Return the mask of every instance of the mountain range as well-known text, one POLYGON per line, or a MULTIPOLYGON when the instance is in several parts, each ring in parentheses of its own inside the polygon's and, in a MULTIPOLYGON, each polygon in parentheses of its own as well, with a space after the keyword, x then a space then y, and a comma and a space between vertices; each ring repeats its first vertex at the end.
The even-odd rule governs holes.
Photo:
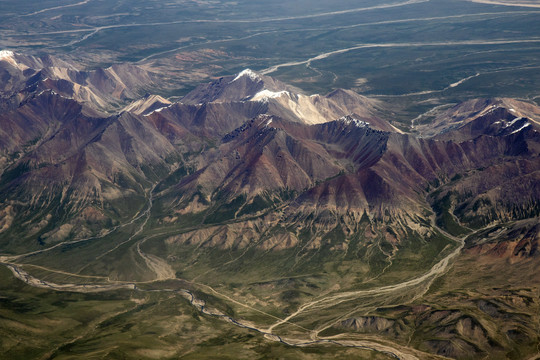
MULTIPOLYGON (((104 276, 120 281, 167 279, 178 273, 193 279, 205 275, 206 265, 218 261, 216 253, 239 252, 235 266, 223 263, 223 275, 250 269, 259 282, 264 276, 306 274, 319 267, 342 274, 344 290, 353 285, 361 275, 367 279, 382 268, 415 248, 435 252, 430 264, 451 247, 448 239, 488 230, 489 226, 509 224, 495 237, 470 236, 465 243, 466 253, 495 255, 515 262, 538 258, 540 202, 540 108, 530 103, 506 98, 478 99, 455 105, 437 116, 433 122, 402 129, 395 127, 386 103, 339 88, 326 95, 306 95, 299 89, 249 69, 202 84, 176 102, 146 92, 158 85, 158 75, 139 66, 119 64, 106 69, 80 71, 77 66, 50 56, 34 57, 4 51, 0 52, 0 252, 9 257, 32 253, 24 262, 45 265, 48 248, 67 246, 54 260, 59 269, 89 276, 104 276), (155 254, 130 262, 138 266, 117 266, 106 257, 125 243, 111 239, 101 255, 67 245, 102 237, 144 219, 140 229, 127 238, 126 244, 142 232, 149 236, 135 247, 140 250, 147 238, 159 238, 160 245, 147 245, 155 254), (103 260, 107 266, 72 261, 74 257, 103 260), (338 260, 343 267, 325 268, 325 262, 338 260), (256 268, 256 262, 265 262, 272 270, 256 268), (358 261, 369 264, 358 271, 358 261)), ((381 328, 372 318, 351 318, 341 323, 342 328, 381 328)), ((460 358, 459 348, 454 346, 448 354, 460 358)), ((443 351, 441 347, 433 346, 430 351, 443 351)))
MULTIPOLYGON (((78 234, 87 234, 90 229, 82 224, 88 216, 114 222, 133 215, 126 203, 141 201, 144 190, 176 168, 176 181, 161 192, 167 212, 172 213, 192 211, 205 212, 205 222, 223 212, 231 219, 258 213, 278 203, 287 204, 280 209, 287 221, 312 214, 336 218, 347 213, 372 217, 414 218, 430 207, 429 201, 446 203, 465 225, 472 226, 538 215, 540 136, 538 132, 540 109, 530 104, 508 99, 476 100, 455 106, 430 124, 417 127, 417 134, 403 133, 381 117, 384 105, 346 90, 336 90, 327 95, 302 95, 299 90, 250 70, 203 84, 174 104, 158 96, 135 97, 152 80, 152 74, 131 65, 85 72, 49 56, 39 58, 5 53, 2 58, 3 98, 0 135, 2 174, 2 202, 16 220, 12 225, 32 224, 31 237, 50 234, 52 224, 66 223, 81 227, 78 234), (446 184, 426 201, 426 196, 435 183, 446 184), (128 99, 135 99, 121 109, 115 106, 128 99)), ((4 232, 10 228, 5 220, 4 232)))

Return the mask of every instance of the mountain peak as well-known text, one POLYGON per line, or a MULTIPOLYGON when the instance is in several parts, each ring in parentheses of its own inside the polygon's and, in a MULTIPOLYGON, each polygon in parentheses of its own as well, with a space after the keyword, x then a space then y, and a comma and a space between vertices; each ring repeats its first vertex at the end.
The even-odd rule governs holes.
POLYGON ((267 76, 261 75, 250 69, 246 69, 237 74, 219 78, 209 83, 200 85, 182 99, 182 102, 186 104, 192 104, 216 102, 246 101, 251 100, 258 95, 257 99, 263 100, 266 98, 280 96, 287 92, 300 92, 300 90, 267 76))
POLYGON ((356 119, 352 114, 341 117, 337 120, 348 125, 353 124, 357 127, 364 128, 362 127, 366 127, 370 125, 369 122, 367 122, 360 120, 356 119))
POLYGON ((20 66, 19 64, 15 58, 16 53, 10 50, 0 50, 0 61, 4 61, 18 68, 20 68, 20 66))
POLYGON ((8 58, 12 58, 14 56, 14 52, 9 50, 0 50, 0 59, 8 58))
POLYGON ((237 75, 231 82, 231 83, 236 81, 242 78, 248 78, 252 80, 253 81, 262 81, 262 79, 260 75, 252 70, 248 68, 237 74, 237 75))

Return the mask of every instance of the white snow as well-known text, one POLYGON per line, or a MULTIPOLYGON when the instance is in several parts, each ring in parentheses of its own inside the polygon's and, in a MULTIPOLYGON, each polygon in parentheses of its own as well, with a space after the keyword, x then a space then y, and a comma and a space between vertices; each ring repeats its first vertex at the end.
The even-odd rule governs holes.
POLYGON ((499 108, 499 107, 495 105, 491 105, 483 110, 478 116, 482 116, 490 113, 494 111, 499 108))
POLYGON ((0 53, 0 60, 4 60, 6 58, 13 58, 14 54, 14 52, 9 50, 1 50, 0 53))
POLYGON ((518 121, 523 119, 523 117, 517 117, 505 125, 505 129, 507 127, 509 127, 513 125, 518 121))
POLYGON ((161 112, 163 110, 168 108, 172 106, 174 104, 170 104, 170 105, 156 109, 147 114, 143 115, 145 116, 149 116, 156 112, 161 112))
POLYGON ((8 62, 14 66, 20 68, 19 64, 16 61, 14 57, 15 53, 13 51, 7 50, 1 50, 0 53, 0 61, 4 61, 8 62))
POLYGON ((522 127, 517 130, 514 131, 510 134, 513 134, 519 132, 527 127, 531 125, 531 124, 527 122, 527 123, 522 126, 522 127))
POLYGON ((339 119, 340 120, 347 124, 353 124, 357 127, 364 127, 369 126, 369 123, 364 121, 359 120, 349 116, 345 116, 339 119))
POLYGON ((55 95, 65 99, 72 100, 75 98, 71 97, 70 97, 59 94, 53 90, 51 89, 46 89, 41 91, 35 96, 38 97, 45 93, 50 93, 51 95, 55 95))
POLYGON ((261 80, 260 76, 256 73, 253 71, 249 69, 245 69, 236 76, 231 82, 237 81, 239 79, 245 76, 247 76, 252 80, 254 81, 261 80))
POLYGON ((284 95, 288 95, 289 94, 287 91, 283 91, 275 92, 265 89, 264 89, 253 96, 250 100, 253 101, 257 101, 264 100, 270 98, 276 98, 280 97, 284 95))
POLYGON ((13 51, 9 50, 0 50, 0 61, 4 61, 8 62, 14 66, 21 70, 25 70, 29 67, 21 63, 18 63, 14 56, 16 55, 13 51))

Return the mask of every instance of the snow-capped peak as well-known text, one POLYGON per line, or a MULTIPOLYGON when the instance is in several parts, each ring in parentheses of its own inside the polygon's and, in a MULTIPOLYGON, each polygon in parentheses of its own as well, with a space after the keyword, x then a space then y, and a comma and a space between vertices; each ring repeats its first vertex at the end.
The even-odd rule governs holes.
POLYGON ((14 52, 9 50, 0 50, 0 60, 4 60, 6 58, 13 58, 14 54, 14 52))
POLYGON ((0 50, 0 61, 5 61, 18 68, 21 70, 23 70, 27 68, 27 66, 17 62, 15 58, 15 54, 13 51, 9 50, 0 50))
POLYGON ((261 80, 261 77, 256 73, 250 69, 245 69, 236 76, 232 81, 232 82, 236 81, 241 78, 246 76, 250 78, 250 79, 254 81, 261 80))
POLYGON ((19 66, 18 65, 14 57, 15 53, 13 51, 7 50, 1 50, 0 53, 0 61, 5 61, 15 66, 19 66))

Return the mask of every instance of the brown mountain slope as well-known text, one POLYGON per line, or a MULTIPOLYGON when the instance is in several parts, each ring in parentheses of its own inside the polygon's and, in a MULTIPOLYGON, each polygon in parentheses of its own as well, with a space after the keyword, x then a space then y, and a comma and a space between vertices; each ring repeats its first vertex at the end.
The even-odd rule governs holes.
MULTIPOLYGON (((144 192, 153 182, 167 174, 178 157, 178 150, 144 117, 125 113, 108 117, 90 117, 83 112, 83 107, 73 100, 46 91, 14 111, 7 113, 1 118, 2 124, 1 142, 4 146, 4 168, 0 178, 1 204, 10 208, 16 220, 11 230, 16 231, 18 227, 34 229, 23 234, 33 240, 65 223, 75 226, 71 235, 86 236, 91 229, 99 231, 101 226, 110 226, 119 220, 131 217, 144 206, 144 192), (80 225, 77 229, 74 222, 80 225)), ((21 245, 25 242, 19 238, 21 245)))

